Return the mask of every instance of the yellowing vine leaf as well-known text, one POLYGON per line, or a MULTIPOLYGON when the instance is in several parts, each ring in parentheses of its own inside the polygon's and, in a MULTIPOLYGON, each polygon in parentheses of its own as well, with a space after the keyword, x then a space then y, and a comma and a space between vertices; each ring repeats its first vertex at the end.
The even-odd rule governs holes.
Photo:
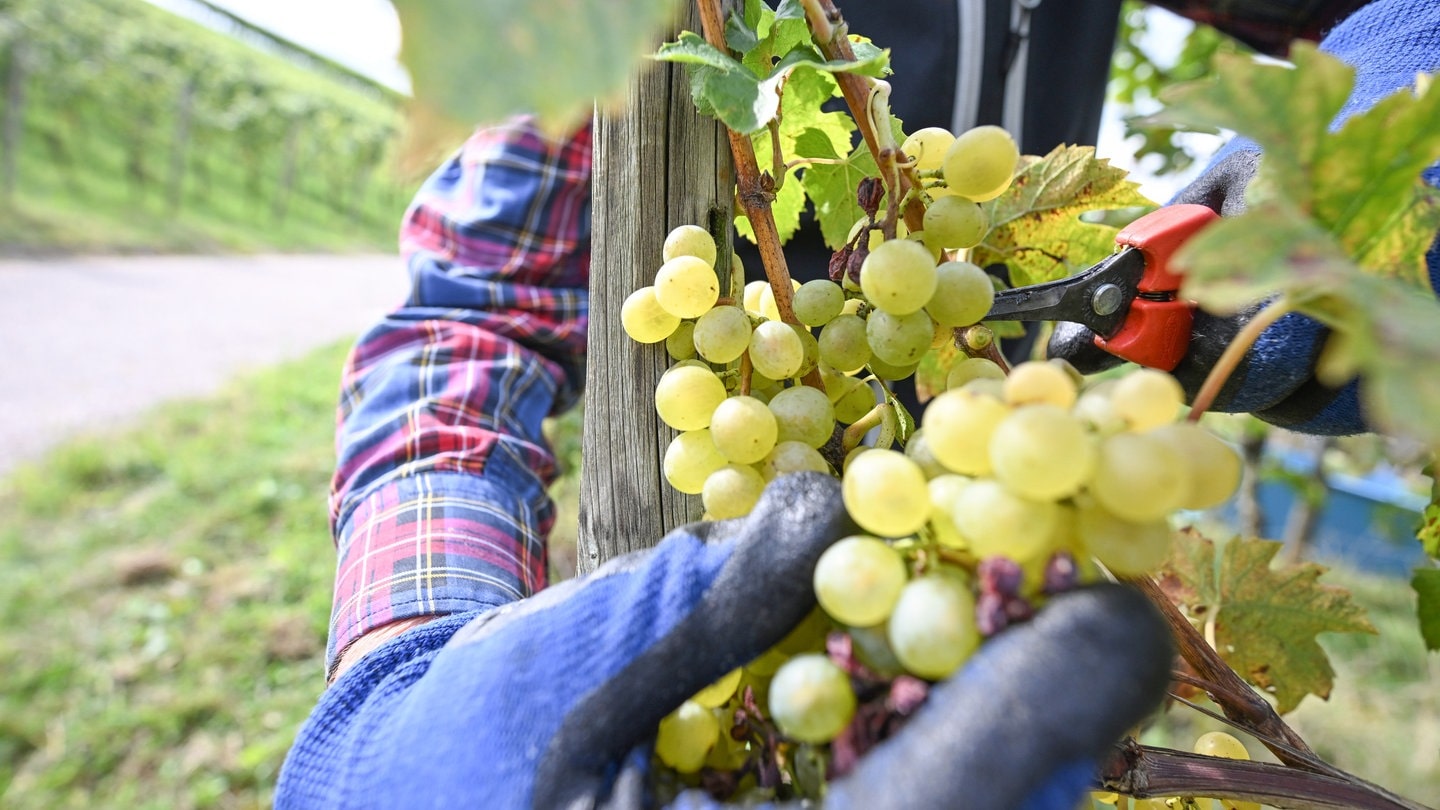
POLYGON ((1312 563, 1275 567, 1272 560, 1282 544, 1269 541, 1236 539, 1219 546, 1194 532, 1178 533, 1171 560, 1158 576, 1162 586, 1174 601, 1202 625, 1212 624, 1215 649, 1238 674, 1276 699, 1278 711, 1283 714, 1295 708, 1307 693, 1328 699, 1335 673, 1315 637, 1322 632, 1377 632, 1365 616, 1364 609, 1353 603, 1347 590, 1317 582, 1325 567, 1312 563))
POLYGON ((1012 186, 999 197, 985 205, 993 227, 983 243, 972 250, 971 260, 983 266, 1001 261, 1009 266, 1014 286, 1034 284, 1057 279, 1089 266, 1113 251, 1116 228, 1082 221, 1079 215, 1091 211, 1155 205, 1142 195, 1123 169, 1111 166, 1108 160, 1095 157, 1093 146, 1061 146, 1042 158, 1026 156, 1012 186))

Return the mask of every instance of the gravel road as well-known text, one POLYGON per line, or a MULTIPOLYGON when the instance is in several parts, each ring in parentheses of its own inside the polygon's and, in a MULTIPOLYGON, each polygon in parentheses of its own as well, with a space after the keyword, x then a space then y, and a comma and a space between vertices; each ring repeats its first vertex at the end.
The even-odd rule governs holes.
POLYGON ((0 475, 72 435, 113 428, 163 400, 209 394, 238 373, 292 358, 339 338, 353 336, 403 299, 407 281, 398 257, 382 255, 271 255, 239 257, 93 257, 0 261, 0 475))

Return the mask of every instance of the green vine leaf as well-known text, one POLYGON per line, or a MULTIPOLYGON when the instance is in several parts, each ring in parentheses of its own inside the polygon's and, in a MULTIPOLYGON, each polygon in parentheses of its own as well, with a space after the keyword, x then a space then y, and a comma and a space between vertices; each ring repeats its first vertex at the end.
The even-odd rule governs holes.
POLYGON ((1428 651, 1440 651, 1440 569, 1426 568, 1416 570, 1412 579, 1412 585, 1417 595, 1417 611, 1422 638, 1428 651))
POLYGON ((605 4, 547 0, 519 4, 505 0, 392 0, 402 28, 401 59, 410 73, 416 101, 457 121, 492 124, 518 114, 534 114, 541 125, 555 132, 566 131, 593 114, 595 100, 620 96, 636 65, 672 23, 679 7, 675 0, 614 0, 605 4), (544 68, 516 70, 516 65, 533 65, 543 59, 544 68), (476 81, 476 77, 505 77, 501 80, 476 81))
POLYGON ((1014 286, 1040 283, 1060 278, 1084 268, 1113 252, 1117 228, 1081 221, 1080 215, 1089 211, 1155 205, 1142 195, 1124 170, 1110 165, 1108 160, 1095 157, 1094 147, 1059 146, 1042 158, 1025 156, 1012 186, 997 199, 984 204, 993 227, 982 244, 972 250, 971 261, 984 266, 994 263, 1008 264, 1014 286))
POLYGON ((1365 616, 1365 610, 1353 602, 1345 589, 1318 583, 1318 577, 1327 569, 1313 562, 1275 568, 1272 561, 1282 544, 1270 541, 1234 539, 1219 546, 1194 532, 1178 532, 1171 560, 1158 576, 1166 592, 1195 620, 1204 625, 1212 624, 1216 650, 1238 674, 1276 699, 1278 711, 1283 714, 1295 708, 1307 693, 1328 699, 1335 675, 1326 655, 1314 637, 1321 632, 1377 632, 1365 616))

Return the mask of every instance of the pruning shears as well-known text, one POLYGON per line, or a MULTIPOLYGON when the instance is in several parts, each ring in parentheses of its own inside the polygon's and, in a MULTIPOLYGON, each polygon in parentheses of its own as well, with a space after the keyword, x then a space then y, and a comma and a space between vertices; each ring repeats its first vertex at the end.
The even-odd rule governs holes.
POLYGON ((1094 331, 1096 346, 1125 360, 1167 371, 1173 370, 1186 353, 1191 334, 1194 304, 1177 297, 1183 277, 1170 268, 1170 259, 1183 243, 1219 216, 1204 205, 1180 204, 1161 208, 1134 221, 1117 235, 1116 243, 1121 249, 1077 275, 1046 283, 1015 288, 998 293, 986 320, 1044 321, 1054 320, 1078 323, 1094 331))

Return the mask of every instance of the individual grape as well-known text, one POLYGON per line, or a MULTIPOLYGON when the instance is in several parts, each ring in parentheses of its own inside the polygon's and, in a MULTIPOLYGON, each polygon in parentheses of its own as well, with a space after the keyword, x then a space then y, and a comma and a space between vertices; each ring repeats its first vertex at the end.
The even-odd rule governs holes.
POLYGON ((904 379, 913 376, 919 365, 919 360, 904 364, 892 364, 877 356, 872 356, 866 367, 879 379, 890 381, 904 379))
POLYGON ((820 351, 818 341, 814 335, 807 327, 797 324, 789 324, 799 339, 802 347, 802 361, 800 367, 792 377, 803 377, 807 375, 817 367, 820 361, 820 351))
POLYGON ((1190 472, 1190 488, 1179 506, 1186 509, 1205 509, 1219 505, 1232 496, 1238 488, 1242 472, 1242 462, 1239 454, 1229 445, 1195 423, 1181 422, 1156 427, 1145 434, 1168 444, 1187 460, 1190 472))
MULTIPOLYGON (((866 244, 866 251, 872 251, 886 241, 883 231, 878 223, 872 227, 868 217, 862 217, 851 226, 846 239, 847 244, 854 242, 862 229, 870 229, 866 244)), ((906 223, 901 219, 896 222, 896 239, 905 239, 909 235, 906 223)))
POLYGON ((687 701, 660 721, 655 742, 655 752, 663 763, 681 773, 695 773, 703 765, 706 755, 717 741, 719 733, 719 724, 711 710, 693 701, 687 701))
POLYGON ((969 475, 983 475, 991 470, 989 442, 995 428, 1010 411, 1004 404, 995 399, 964 388, 944 392, 930 402, 922 417, 921 427, 925 432, 931 452, 940 463, 953 472, 969 475))
POLYGON ((669 356, 673 359, 679 361, 693 358, 696 353, 693 337, 695 322, 691 321, 682 321, 677 327, 666 339, 666 349, 669 356))
POLYGON ((667 262, 679 256, 697 257, 713 267, 717 258, 717 250, 715 241, 705 228, 695 225, 682 225, 669 232, 662 248, 662 259, 667 262))
POLYGON ((691 700, 707 708, 717 708, 725 704, 735 693, 741 678, 742 670, 737 667, 694 695, 691 700))
POLYGON ((902 537, 916 532, 925 524, 930 508, 925 476, 917 464, 902 454, 891 450, 875 449, 860 455, 851 462, 842 481, 843 500, 851 517, 866 531, 885 537, 902 537))
POLYGON ((1124 419, 1118 414, 1107 390, 1090 390, 1080 394, 1071 412, 1099 436, 1107 436, 1126 430, 1128 426, 1124 419))
POLYGON ((915 161, 915 169, 919 171, 931 171, 941 168, 945 155, 955 138, 952 133, 942 127, 926 127, 911 133, 903 142, 901 148, 906 157, 915 161))
POLYGON ((903 449, 904 454, 919 465, 927 479, 933 480, 937 476, 949 474, 948 470, 941 465, 930 450, 923 429, 917 429, 912 432, 903 449))
POLYGON ((851 642, 855 658, 870 670, 888 679, 904 674, 903 668, 896 657, 889 643, 884 624, 871 627, 848 627, 846 633, 851 642))
POLYGON ((657 273, 655 280, 655 295, 661 306, 667 311, 681 318, 698 318, 714 306, 719 296, 719 281, 711 265, 694 256, 679 256, 666 262, 657 273))
POLYGON ((867 341, 865 320, 853 314, 842 314, 833 319, 822 328, 818 339, 821 360, 832 367, 845 371, 852 371, 863 367, 871 359, 871 350, 867 341))
POLYGON ((715 408, 710 423, 710 430, 714 445, 723 458, 734 464, 750 464, 761 461, 774 447, 778 434, 778 425, 773 414, 765 403, 751 396, 735 396, 726 399, 715 408))
POLYGON ((681 319, 665 310, 655 296, 655 287, 647 286, 636 290, 627 297, 621 308, 621 326, 629 337, 639 343, 649 344, 665 340, 678 326, 681 319))
POLYGON ((946 385, 947 390, 960 388, 975 379, 990 379, 1003 382, 1006 373, 995 362, 986 358, 971 357, 963 359, 950 368, 947 374, 946 385))
POLYGON ((935 327, 928 314, 922 310, 903 315, 896 315, 880 310, 873 310, 866 319, 866 339, 875 357, 894 366, 903 366, 918 362, 930 348, 935 327))
POLYGON ((835 413, 837 422, 844 424, 852 424, 865 416, 878 404, 877 393, 871 386, 858 379, 850 378, 854 384, 835 402, 835 413))
POLYGON ((801 654, 791 659, 777 669, 768 691, 768 703, 772 717, 782 733, 800 742, 823 743, 833 739, 848 725, 855 712, 856 699, 847 674, 822 654, 801 654))
POLYGON ((751 466, 731 463, 718 469, 705 479, 701 493, 703 508, 717 520, 739 517, 749 514, 763 492, 765 485, 764 477, 751 466))
POLYGON ((923 244, 905 239, 897 239, 884 242, 872 250, 862 264, 860 275, 861 289, 865 296, 876 308, 894 315, 905 315, 918 311, 933 295, 936 283, 936 263, 929 250, 923 244))
POLYGON ((1077 419, 1063 409, 1047 403, 1019 407, 996 426, 989 441, 989 456, 994 477, 1014 493, 1033 500, 1055 500, 1074 495, 1089 478, 1095 465, 1094 442, 1077 419))
POLYGON ((983 202, 999 196, 1010 184, 1019 159, 1019 151, 1012 137, 1000 126, 983 125, 959 134, 944 158, 943 173, 948 187, 962 196, 976 202, 983 202))
POLYGON ((952 507, 952 517, 959 532, 968 542, 973 553, 980 558, 1003 555, 1020 562, 1025 562, 1047 554, 1056 535, 1056 527, 1062 513, 1054 502, 1026 499, 1010 491, 994 479, 978 479, 961 490, 952 507))
POLYGON ((1187 459, 1166 442, 1148 435, 1127 432, 1113 435, 1102 440, 1089 490, 1099 504, 1120 518, 1139 523, 1161 519, 1180 506, 1189 495, 1191 484, 1187 459))
POLYGON ((817 279, 802 284, 796 291, 792 305, 797 320, 809 327, 821 327, 839 315, 845 303, 844 292, 838 284, 824 279, 817 279))
POLYGON ((817 561, 813 577, 813 583, 817 599, 824 610, 842 624, 866 627, 877 625, 887 619, 907 579, 906 567, 901 555, 887 543, 872 537, 857 535, 841 539, 825 551, 817 561))
POLYGON ((948 327, 970 326, 982 320, 989 311, 994 301, 995 289, 990 277, 985 271, 973 263, 956 261, 941 263, 937 269, 937 284, 934 294, 925 306, 926 311, 939 323, 948 327))
POLYGON ((707 427, 710 423, 712 413, 726 397, 725 385, 710 369, 691 365, 674 367, 663 374, 656 387, 655 396, 655 407, 662 421, 676 430, 688 431, 707 427))
POLYGON ((1061 367, 1047 362, 1029 361, 1015 366, 1004 382, 1004 394, 1007 403, 1013 406, 1040 403, 1048 403, 1068 410, 1077 399, 1077 389, 1074 381, 1061 367))
POLYGON ((749 316, 740 308, 732 306, 718 306, 704 313, 695 323, 693 334, 695 349, 701 357, 712 363, 725 364, 737 359, 748 347, 752 330, 749 316))
POLYGON ((1162 371, 1141 368, 1127 375, 1116 382, 1111 394, 1113 404, 1118 414, 1136 431, 1143 431, 1174 421, 1183 402, 1184 392, 1174 377, 1162 371))
POLYGON ((927 209, 924 215, 924 232, 929 239, 945 249, 967 249, 979 244, 989 230, 989 217, 978 204, 960 196, 949 196, 935 200, 927 209))
POLYGON ((888 636, 897 659, 910 672, 921 677, 937 680, 947 677, 957 670, 977 648, 980 638, 975 622, 975 605, 973 595, 959 578, 942 572, 915 578, 904 587, 888 621, 888 636))
POLYGON ((776 419, 778 427, 778 441, 799 441, 818 449, 830 440, 836 422, 834 408, 823 391, 804 385, 799 385, 784 390, 775 395, 768 404, 776 419))
POLYGON ((757 372, 773 380, 789 379, 798 373, 805 359, 804 344, 790 325, 779 321, 765 321, 756 326, 752 332, 748 349, 751 362, 757 372))
POLYGON ((778 476, 790 473, 811 471, 830 474, 830 466, 816 449, 802 442, 796 441, 779 441, 759 464, 761 474, 768 482, 778 476))
POLYGON ((1168 559, 1171 547, 1171 531, 1167 522, 1160 519, 1136 522, 1121 519, 1097 504, 1085 504, 1079 509, 1076 522, 1079 539, 1087 551, 1115 574, 1121 576, 1141 576, 1156 569, 1168 559))
MULTIPOLYGON (((768 280, 756 280, 746 283, 743 289, 743 306, 746 311, 757 317, 765 317, 761 303, 762 291, 768 288, 768 280)), ((778 316, 771 319, 778 320, 778 316)))
POLYGON ((721 732, 704 761, 703 767, 711 770, 727 772, 735 772, 742 769, 751 755, 746 742, 734 739, 725 725, 734 716, 718 711, 717 719, 721 726, 721 732))
POLYGON ((960 494, 973 480, 969 477, 952 474, 946 474, 929 479, 927 487, 930 503, 930 524, 940 545, 952 548, 966 548, 968 544, 955 525, 953 517, 953 507, 960 494))
POLYGON ((1209 756, 1235 760, 1250 760, 1251 758, 1247 748, 1240 739, 1224 731, 1212 731, 1201 735, 1196 741, 1193 748, 1193 753, 1209 756))
POLYGON ((708 428, 680 433, 668 445, 662 461, 662 469, 666 479, 676 490, 686 494, 700 494, 709 476, 726 464, 726 460, 717 449, 708 428))

